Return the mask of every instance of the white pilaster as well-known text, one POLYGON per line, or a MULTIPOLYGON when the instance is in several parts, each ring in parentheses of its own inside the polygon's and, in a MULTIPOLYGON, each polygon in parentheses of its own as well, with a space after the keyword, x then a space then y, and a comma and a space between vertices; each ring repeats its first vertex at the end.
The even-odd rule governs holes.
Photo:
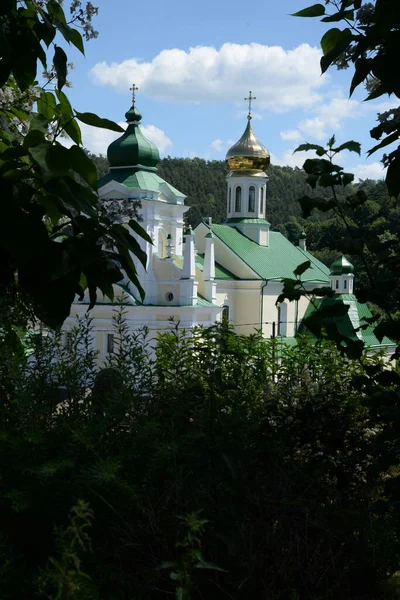
POLYGON ((214 240, 214 236, 212 232, 209 232, 205 237, 206 244, 205 249, 203 276, 205 281, 215 279, 215 255, 214 240))

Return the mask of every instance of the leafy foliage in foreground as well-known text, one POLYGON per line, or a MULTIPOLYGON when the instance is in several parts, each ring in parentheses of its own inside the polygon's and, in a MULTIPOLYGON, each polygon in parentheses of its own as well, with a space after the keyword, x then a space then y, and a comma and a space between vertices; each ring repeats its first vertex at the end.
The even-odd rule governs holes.
MULTIPOLYGON (((79 0, 71 4, 71 20, 67 21, 62 4, 56 0, 46 2, 7 0, 0 7, 0 190, 2 201, 0 224, 0 295, 6 299, 5 316, 1 313, 2 326, 18 325, 22 316, 17 314, 19 305, 31 306, 31 313, 50 327, 59 327, 68 315, 75 295, 88 289, 92 306, 96 301, 97 288, 112 299, 113 291, 112 284, 122 279, 122 269, 142 294, 131 253, 145 265, 146 257, 129 231, 98 212, 96 168, 83 149, 79 122, 94 126, 124 132, 117 124, 93 114, 73 109, 64 90, 67 84, 68 58, 57 36, 84 53, 83 40, 78 28, 82 26, 87 38, 95 36, 89 19, 97 11, 90 2, 86 5, 87 20, 79 0), (40 62, 48 79, 41 87, 36 80, 40 62), (59 138, 66 133, 74 143, 69 149, 61 144, 59 138), (51 53, 52 67, 49 71, 47 52, 51 53)), ((144 230, 133 219, 132 226, 139 236, 146 237, 144 230)))
POLYGON ((83 320, 66 347, 60 339, 33 335, 27 346, 28 360, 1 353, 0 456, 0 550, 2 557, 1 598, 114 598, 194 598, 224 596, 236 598, 372 598, 399 567, 398 526, 396 428, 398 408, 390 403, 390 368, 386 403, 377 404, 362 380, 369 365, 382 369, 379 356, 350 362, 326 342, 311 346, 304 338, 296 348, 288 348, 279 340, 235 336, 226 326, 194 331, 190 338, 177 328, 161 334, 153 360, 149 357, 146 333, 130 334, 122 313, 115 313, 116 354, 110 355, 105 368, 99 373, 90 342, 90 322, 83 320))
MULTIPOLYGON (((351 96, 359 85, 364 84, 368 93, 366 100, 378 98, 385 94, 400 98, 400 82, 398 67, 398 49, 400 45, 400 5, 398 0, 377 0, 373 3, 365 0, 326 0, 325 4, 318 3, 298 12, 293 16, 302 17, 322 17, 320 21, 335 25, 322 36, 321 45, 323 53, 321 60, 321 70, 323 74, 332 64, 340 68, 354 67, 354 73, 349 91, 351 96)), ((378 125, 371 129, 370 134, 374 140, 382 140, 368 151, 369 155, 379 150, 398 143, 400 136, 400 109, 397 102, 392 109, 378 115, 378 125)), ((383 162, 387 169, 386 182, 390 195, 397 198, 400 194, 400 146, 399 145, 383 156, 383 162)))

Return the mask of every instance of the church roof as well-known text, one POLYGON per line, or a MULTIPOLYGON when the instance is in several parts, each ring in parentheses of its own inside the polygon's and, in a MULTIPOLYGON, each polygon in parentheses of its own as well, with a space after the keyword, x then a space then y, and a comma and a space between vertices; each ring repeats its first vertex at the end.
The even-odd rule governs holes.
POLYGON ((331 265, 330 269, 331 275, 335 275, 354 274, 354 266, 347 260, 345 256, 342 255, 331 265))
POLYGON ((157 193, 162 193, 166 187, 173 195, 184 199, 186 196, 155 173, 150 171, 134 171, 130 169, 115 169, 100 179, 99 184, 99 189, 111 181, 115 181, 125 186, 129 189, 142 189, 157 193))
POLYGON ((389 346, 395 346, 394 342, 385 336, 380 343, 374 333, 375 323, 368 323, 367 319, 371 318, 372 314, 367 304, 358 301, 354 294, 336 294, 332 297, 316 298, 309 304, 305 313, 303 321, 299 329, 299 333, 305 333, 309 334, 304 321, 314 313, 318 308, 340 304, 344 304, 349 306, 348 312, 343 316, 339 317, 337 316, 333 317, 338 329, 339 333, 355 341, 362 340, 367 348, 378 348, 389 346), (364 329, 358 329, 364 325, 368 326, 364 329))
POLYGON ((301 264, 308 260, 312 265, 302 274, 302 281, 329 284, 329 269, 309 253, 294 245, 279 232, 269 232, 269 246, 261 246, 246 236, 234 227, 214 224, 212 228, 213 233, 258 275, 261 279, 270 280, 280 280, 294 277, 293 271, 301 264))
MULTIPOLYGON (((238 278, 232 273, 227 269, 226 269, 221 265, 215 261, 215 280, 237 280, 238 278)), ((196 257, 196 264, 202 272, 204 265, 204 255, 197 254, 196 257)))
POLYGON ((134 167, 137 169, 154 171, 160 159, 159 152, 156 146, 144 136, 139 126, 142 116, 135 106, 133 101, 132 108, 125 114, 128 125, 126 130, 123 135, 110 144, 107 151, 107 155, 110 165, 115 168, 128 167, 134 167))

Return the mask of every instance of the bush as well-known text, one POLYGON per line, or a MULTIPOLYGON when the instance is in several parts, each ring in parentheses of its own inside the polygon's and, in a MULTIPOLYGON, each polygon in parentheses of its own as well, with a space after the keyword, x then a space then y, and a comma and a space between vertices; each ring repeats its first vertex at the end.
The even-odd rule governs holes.
POLYGON ((66 349, 58 336, 33 336, 30 353, 15 364, 15 358, 0 351, 3 401, 0 406, 0 508, 1 598, 108 598, 113 600, 176 597, 185 598, 373 598, 398 567, 397 510, 390 497, 390 486, 395 474, 395 458, 387 444, 388 431, 354 385, 363 375, 363 362, 350 362, 327 343, 312 344, 304 338, 292 349, 280 339, 265 340, 258 336, 237 336, 224 324, 187 333, 176 328, 161 334, 152 359, 145 332, 129 333, 121 310, 115 316, 116 351, 100 371, 90 342, 91 320, 80 322, 66 349))

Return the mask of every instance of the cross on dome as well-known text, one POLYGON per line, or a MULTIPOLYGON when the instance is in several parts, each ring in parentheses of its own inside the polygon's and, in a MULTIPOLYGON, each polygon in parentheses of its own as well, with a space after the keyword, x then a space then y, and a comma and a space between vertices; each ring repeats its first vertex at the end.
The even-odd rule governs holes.
POLYGON ((251 108, 252 100, 254 100, 257 98, 254 96, 252 96, 252 91, 249 91, 249 97, 244 99, 246 102, 247 100, 249 104, 248 111, 248 118, 249 120, 252 118, 251 113, 251 108))
POLYGON ((133 86, 128 89, 132 92, 132 101, 133 105, 135 103, 136 93, 136 92, 139 88, 133 83, 132 85, 133 86))

